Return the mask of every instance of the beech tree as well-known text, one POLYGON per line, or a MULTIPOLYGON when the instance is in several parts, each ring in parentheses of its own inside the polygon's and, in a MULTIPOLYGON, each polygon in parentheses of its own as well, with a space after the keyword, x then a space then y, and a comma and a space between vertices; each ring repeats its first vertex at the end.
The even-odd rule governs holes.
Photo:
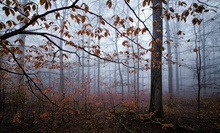
POLYGON ((163 38, 162 40, 163 34, 163 22, 161 17, 162 15, 162 0, 154 0, 153 3, 153 34, 151 60, 151 98, 149 111, 151 112, 155 112, 156 116, 159 117, 163 118, 164 117, 162 99, 162 48, 163 38))

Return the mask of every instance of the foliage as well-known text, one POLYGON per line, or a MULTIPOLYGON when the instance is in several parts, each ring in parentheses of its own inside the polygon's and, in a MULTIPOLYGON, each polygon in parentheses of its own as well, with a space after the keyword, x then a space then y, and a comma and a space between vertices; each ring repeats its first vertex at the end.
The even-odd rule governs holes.
MULTIPOLYGON (((16 0, 0 0, 2 18, 0 22, 0 84, 1 108, 0 113, 2 130, 6 132, 14 127, 20 129, 24 132, 96 132, 118 132, 122 131, 133 132, 143 132, 152 126, 152 130, 168 132, 174 132, 178 127, 165 120, 155 118, 155 112, 146 113, 147 98, 149 98, 149 93, 138 91, 139 101, 137 102, 136 95, 125 93, 125 100, 121 102, 121 95, 117 90, 113 93, 113 89, 120 85, 119 81, 105 80, 104 77, 100 83, 105 89, 97 98, 96 88, 89 85, 93 82, 96 84, 95 78, 80 69, 86 67, 96 66, 96 61, 103 63, 110 62, 119 64, 127 68, 129 74, 135 76, 139 70, 146 71, 152 68, 156 70, 164 63, 160 60, 153 60, 151 64, 148 54, 152 53, 154 57, 163 57, 166 61, 167 57, 162 52, 166 50, 163 46, 155 52, 158 45, 163 43, 172 44, 172 40, 163 41, 159 38, 153 36, 151 29, 143 18, 137 15, 135 8, 130 0, 119 1, 129 9, 129 13, 125 14, 115 10, 117 2, 111 0, 107 0, 103 7, 103 13, 99 14, 96 10, 97 7, 93 5, 88 1, 84 3, 80 0, 68 1, 67 5, 63 6, 61 1, 51 0, 42 0, 36 1, 32 0, 24 4, 16 0), (59 89, 59 70, 66 71, 64 78, 65 82, 65 98, 59 89), (137 37, 152 38, 152 41, 136 41, 137 37), (116 45, 122 48, 118 51, 114 50, 111 46, 117 39, 116 45), (106 50, 106 45, 110 45, 112 50, 106 50), (87 59, 88 64, 82 63, 84 59, 87 59), (141 68, 136 66, 137 63, 141 63, 141 68), (7 127, 7 123, 12 123, 12 126, 7 127), (62 42, 65 46, 61 46, 58 42, 62 42), (140 27, 135 24, 140 22, 140 27), (110 14, 114 10, 115 14, 110 14), (115 36, 116 40, 111 38, 115 36), (101 41, 101 45, 97 44, 101 41), (21 127, 29 127, 26 129, 21 127)), ((178 1, 178 6, 185 9, 180 13, 172 8, 165 10, 160 18, 170 20, 174 20, 186 22, 190 20, 191 24, 195 26, 202 24, 203 20, 197 17, 196 15, 209 12, 203 4, 193 3, 189 5, 183 1, 178 1)), ((152 0, 142 0, 139 9, 145 11, 146 7, 152 10, 163 9, 157 5, 152 6, 152 0)), ((177 104, 165 105, 165 112, 175 115, 176 109, 183 106, 173 106, 177 104)), ((136 78, 133 83, 127 83, 127 86, 132 87, 132 92, 136 90, 136 78)), ((218 114, 217 110, 210 112, 202 112, 201 116, 203 115, 218 114)), ((205 104, 214 110, 217 105, 214 101, 213 106, 205 104)), ((153 21, 153 27, 161 26, 155 21, 153 21)), ((186 35, 181 30, 176 33, 179 35, 186 35)), ((198 49, 196 48, 192 50, 197 53, 198 49)), ((163 4, 166 4, 166 0, 162 0, 163 4)), ((215 128, 220 125, 213 124, 215 128)), ((163 31, 157 30, 162 35, 163 31)), ((218 118, 214 117, 214 121, 218 118)))

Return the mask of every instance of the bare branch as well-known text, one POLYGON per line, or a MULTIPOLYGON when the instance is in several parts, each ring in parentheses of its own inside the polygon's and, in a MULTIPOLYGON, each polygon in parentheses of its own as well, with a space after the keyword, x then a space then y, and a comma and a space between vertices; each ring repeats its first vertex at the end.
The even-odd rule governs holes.
POLYGON ((218 9, 220 9, 220 7, 218 6, 216 6, 210 5, 206 3, 199 0, 197 0, 198 2, 207 6, 210 7, 218 9))
MULTIPOLYGON (((79 57, 77 53, 72 51, 66 50, 62 48, 53 41, 47 36, 50 36, 63 41, 65 42, 69 42, 68 41, 64 39, 54 35, 48 33, 42 32, 37 32, 23 31, 23 32, 19 34, 37 35, 39 35, 45 38, 53 44, 58 48, 60 48, 58 49, 68 53, 73 53, 77 55, 79 57)), ((110 62, 117 63, 121 64, 129 68, 135 68, 135 67, 127 65, 125 63, 112 60, 101 57, 98 55, 92 53, 88 51, 84 48, 78 45, 74 45, 74 47, 82 50, 88 54, 100 59, 106 61, 110 62)))
POLYGON ((4 71, 9 73, 19 75, 23 75, 23 73, 19 73, 7 70, 8 69, 0 68, 0 71, 4 71))
POLYGON ((40 88, 35 82, 26 72, 22 66, 18 61, 16 58, 15 54, 8 48, 6 47, 4 47, 12 56, 16 63, 19 67, 23 73, 23 74, 26 78, 28 81, 29 82, 33 83, 34 87, 37 88, 37 89, 49 102, 53 105, 57 107, 61 107, 56 104, 57 103, 52 102, 48 96, 44 94, 40 88))
MULTIPOLYGON (((148 32, 150 36, 151 36, 153 40, 156 44, 156 45, 158 48, 159 49, 161 50, 159 51, 163 58, 167 60, 168 61, 173 62, 171 63, 175 63, 175 61, 172 61, 171 59, 171 61, 166 57, 162 54, 162 49, 159 47, 157 42, 156 39, 150 31, 148 27, 146 25, 144 21, 140 19, 136 13, 126 0, 124 0, 124 1, 129 8, 133 13, 138 20, 139 21, 140 21, 148 32)), ((152 52, 154 52, 153 50, 152 52)))
POLYGON ((26 24, 20 28, 16 30, 9 33, 7 33, 1 36, 0 37, 1 40, 4 40, 16 35, 21 34, 22 34, 22 33, 25 29, 31 25, 37 20, 40 18, 41 18, 49 14, 59 11, 72 8, 75 7, 76 7, 76 3, 80 0, 75 0, 72 5, 65 7, 63 7, 51 10, 44 13, 40 15, 38 15, 32 19, 31 19, 29 23, 26 24))
MULTIPOLYGON (((128 36, 124 35, 123 33, 118 30, 119 29, 108 22, 108 21, 101 16, 96 14, 97 13, 94 13, 90 11, 87 12, 90 13, 90 14, 95 16, 101 19, 106 23, 112 28, 115 30, 122 36, 129 40, 135 44, 139 47, 145 50, 148 50, 146 49, 142 46, 136 42, 128 36)), ((76 7, 76 9, 85 10, 80 7, 76 7)))

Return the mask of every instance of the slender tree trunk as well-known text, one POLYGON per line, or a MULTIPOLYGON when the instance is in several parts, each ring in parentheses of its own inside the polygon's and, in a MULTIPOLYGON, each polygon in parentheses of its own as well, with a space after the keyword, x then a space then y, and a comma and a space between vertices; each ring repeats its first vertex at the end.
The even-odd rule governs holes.
POLYGON ((114 83, 115 95, 117 94, 117 72, 116 74, 117 66, 115 62, 114 69, 114 80, 115 82, 114 83))
MULTIPOLYGON (((81 99, 84 100, 85 107, 85 111, 87 111, 87 104, 86 97, 87 89, 85 85, 85 53, 86 52, 82 51, 82 70, 81 85, 81 89, 83 89, 82 96, 81 94, 81 99)), ((85 39, 83 34, 82 37, 82 47, 84 47, 84 39, 85 39)))
MULTIPOLYGON (((170 27, 169 23, 167 19, 165 19, 166 23, 167 40, 167 44, 168 60, 168 87, 170 98, 170 100, 172 100, 173 94, 173 77, 172 62, 171 49, 170 40, 171 42, 170 35, 170 27)), ((167 0, 166 10, 169 10, 169 0, 167 0)))
MULTIPOLYGON (((138 60, 137 64, 138 62, 137 66, 138 70, 137 68, 137 86, 136 84, 137 88, 137 94, 136 99, 137 97, 136 101, 137 109, 139 109, 139 88, 140 90, 139 86, 140 82, 139 83, 140 75, 139 77, 140 73, 140 68, 139 70, 140 64, 140 59, 139 61, 140 54, 140 50, 139 46, 137 46, 138 54, 137 52, 138 56, 138 60)), ((136 42, 139 43, 139 37, 137 34, 136 38, 136 42)), ((138 17, 140 17, 140 10, 138 5, 138 17)), ((137 27, 139 27, 139 20, 138 22, 137 27)), ((138 0, 138 4, 139 2, 141 0, 138 0)))
MULTIPOLYGON (((64 99, 65 95, 64 88, 64 70, 63 66, 64 68, 63 61, 63 52, 64 51, 60 50, 60 80, 59 89, 62 95, 61 99, 64 99)), ((63 43, 60 39, 60 47, 62 48, 63 47, 63 43)), ((61 33, 60 38, 63 38, 63 36, 61 33)))
MULTIPOLYGON (((118 62, 118 67, 120 79, 121 90, 122 96, 121 94, 122 99, 121 99, 123 103, 124 101, 124 84, 122 72, 121 67, 121 66, 118 62)), ((117 31, 115 31, 115 41, 114 39, 115 43, 116 50, 117 56, 117 61, 119 62, 120 61, 119 58, 119 52, 117 44, 118 41, 117 36, 117 31)), ((116 14, 116 8, 115 8, 114 7, 113 13, 116 14)), ((114 2, 117 3, 117 2, 118 1, 114 2)), ((116 4, 115 6, 116 7, 116 4)))
MULTIPOLYGON (((90 84, 90 77, 91 79, 90 74, 90 55, 88 55, 88 67, 87 72, 88 78, 87 76, 88 80, 87 87, 88 92, 87 90, 88 95, 90 95, 90 90, 91 92, 90 87, 91 89, 90 84)), ((90 47, 91 41, 89 37, 88 46, 88 51, 90 51, 90 47)))
POLYGON ((200 101, 201 97, 200 99, 201 95, 201 60, 200 47, 198 47, 198 52, 196 54, 196 64, 197 78, 198 91, 197 102, 198 106, 197 104, 197 111, 200 112, 200 101))
MULTIPOLYGON (((127 83, 128 95, 130 98, 130 76, 129 72, 130 70, 128 66, 127 68, 127 83)), ((127 59, 129 63, 129 58, 127 58, 127 59)), ((130 44, 130 43, 129 42, 129 44, 130 44)))
MULTIPOLYGON (((60 50, 60 73, 59 90, 62 96, 61 95, 61 99, 64 99, 65 97, 65 92, 64 83, 65 85, 64 80, 64 67, 63 56, 63 52, 64 51, 60 50)), ((66 12, 67 11, 63 10, 63 13, 60 20, 60 27, 62 30, 64 22, 66 16, 66 12)), ((63 48, 63 41, 61 40, 60 39, 59 44, 60 48, 63 48)), ((61 6, 65 6, 67 5, 67 1, 63 2, 65 3, 60 3, 63 5, 61 6)), ((62 32, 61 34, 60 32, 60 38, 63 38, 64 37, 62 32)), ((55 3, 56 9, 57 7, 57 3, 55 3)))
MULTIPOLYGON (((98 80, 97 85, 98 95, 98 99, 100 99, 101 92, 100 91, 100 87, 101 89, 100 84, 100 78, 101 74, 100 76, 101 71, 100 66, 100 59, 98 59, 98 78, 97 76, 98 80)), ((99 15, 101 15, 101 1, 99 1, 99 15)), ((98 19, 98 27, 100 27, 100 19, 98 19)), ((100 47, 100 40, 98 40, 98 44, 100 47)))
POLYGON ((195 26, 194 25, 194 30, 196 38, 195 36, 195 46, 196 52, 195 50, 196 56, 196 67, 197 81, 198 92, 196 93, 198 93, 197 96, 197 111, 200 112, 200 97, 201 93, 200 95, 201 89, 201 59, 200 46, 198 46, 198 36, 196 32, 195 26))
MULTIPOLYGON (((124 100, 124 88, 123 77, 120 64, 118 62, 118 67, 120 79, 121 90, 122 96, 122 103, 124 100)), ((117 43, 117 36, 115 32, 115 44, 117 55, 117 61, 119 62, 120 61, 119 58, 119 53, 117 43)))
MULTIPOLYGON (((133 78, 134 78, 133 82, 134 81, 133 85, 134 91, 134 99, 136 105, 137 97, 137 91, 136 84, 137 86, 136 81, 136 75, 135 72, 133 78)), ((133 60, 134 68, 136 68, 136 63, 134 57, 133 60)), ((132 48, 132 52, 135 53, 134 46, 132 48)), ((131 36, 131 38, 132 38, 132 37, 131 36)))
MULTIPOLYGON (((24 67, 24 63, 25 49, 25 41, 26 35, 22 34, 20 34, 19 37, 19 39, 21 39, 23 43, 24 44, 20 44, 20 49, 22 52, 23 53, 18 55, 19 60, 18 61, 23 69, 24 67)), ((24 76, 19 75, 18 78, 19 89, 21 89, 24 83, 24 76)), ((27 4, 27 0, 21 0, 22 7, 23 6, 26 4, 27 4)), ((20 23, 20 27, 22 27, 24 24, 25 23, 20 23)), ((24 12, 23 10, 22 12, 24 12)), ((22 74, 22 71, 21 72, 22 74)))
MULTIPOLYGON (((217 43, 217 38, 215 38, 213 44, 212 58, 213 62, 212 60, 212 66, 215 66, 216 62, 216 56, 215 52, 216 52, 215 46, 219 45, 217 43)), ((212 75, 213 83, 215 86, 216 84, 216 80, 215 67, 213 67, 212 71, 213 77, 212 75)))
MULTIPOLYGON (((24 34, 20 34, 19 33, 18 38, 21 39, 23 43, 21 43, 20 42, 19 47, 22 52, 21 54, 18 54, 17 58, 18 62, 22 68, 23 70, 25 66, 24 56, 25 58, 25 47, 26 35, 24 34)), ((23 75, 16 75, 18 76, 17 79, 17 83, 16 83, 18 86, 19 87, 15 89, 18 89, 14 91, 16 91, 24 97, 19 96, 21 95, 16 95, 17 98, 25 100, 23 99, 25 99, 25 95, 26 91, 25 88, 25 84, 24 80, 25 76, 23 75)), ((27 0, 21 0, 22 13, 26 12, 23 10, 25 5, 27 4, 27 0)), ((19 109, 21 109, 22 111, 24 103, 23 103, 18 106, 17 104, 16 112, 19 109)), ((22 27, 26 24, 22 21, 19 25, 21 27, 22 27)), ((22 73, 24 72, 20 69, 19 72, 22 73)))
MULTIPOLYGON (((206 68, 207 70, 206 63, 206 49, 205 45, 206 41, 205 36, 205 25, 203 21, 202 26, 203 35, 201 35, 202 48, 202 55, 203 69, 202 68, 203 72, 203 81, 202 81, 204 85, 203 86, 204 88, 203 95, 206 96, 206 79, 207 81, 206 74, 206 68)), ((204 14, 202 14, 203 19, 204 21, 204 14)), ((200 33, 201 34, 201 30, 200 33)))
POLYGON ((177 21, 175 27, 174 25, 175 29, 174 36, 175 40, 174 38, 175 50, 175 63, 176 61, 175 66, 175 73, 176 83, 176 87, 177 95, 179 95, 180 88, 179 87, 179 42, 177 34, 176 34, 179 29, 179 25, 177 21))
POLYGON ((153 24, 154 22, 153 29, 153 37, 156 38, 151 41, 159 40, 153 45, 152 44, 151 63, 151 92, 150 105, 149 112, 155 112, 155 115, 160 118, 163 118, 164 116, 162 100, 162 46, 163 38, 162 40, 163 32, 163 23, 161 18, 162 12, 162 0, 154 0, 153 3, 153 24))

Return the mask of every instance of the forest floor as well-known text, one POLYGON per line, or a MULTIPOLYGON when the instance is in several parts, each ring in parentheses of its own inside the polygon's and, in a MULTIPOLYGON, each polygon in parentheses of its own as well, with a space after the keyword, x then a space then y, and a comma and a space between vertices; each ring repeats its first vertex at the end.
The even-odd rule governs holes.
POLYGON ((2 121, 0 131, 2 133, 220 133, 220 98, 206 98, 201 101, 201 108, 200 112, 197 112, 196 102, 195 100, 183 99, 178 98, 173 100, 175 102, 164 101, 164 107, 165 119, 158 119, 154 117, 154 114, 150 114, 146 113, 148 107, 142 108, 137 111, 133 105, 125 104, 121 104, 110 108, 100 105, 87 105, 86 111, 78 110, 75 111, 55 109, 51 108, 45 109, 44 113, 40 113, 36 111, 32 111, 32 114, 27 115, 24 117, 25 111, 17 113, 11 118, 12 122, 5 122, 10 119, 6 112, 2 121), (6 118, 8 118, 7 120, 3 120, 6 118))

